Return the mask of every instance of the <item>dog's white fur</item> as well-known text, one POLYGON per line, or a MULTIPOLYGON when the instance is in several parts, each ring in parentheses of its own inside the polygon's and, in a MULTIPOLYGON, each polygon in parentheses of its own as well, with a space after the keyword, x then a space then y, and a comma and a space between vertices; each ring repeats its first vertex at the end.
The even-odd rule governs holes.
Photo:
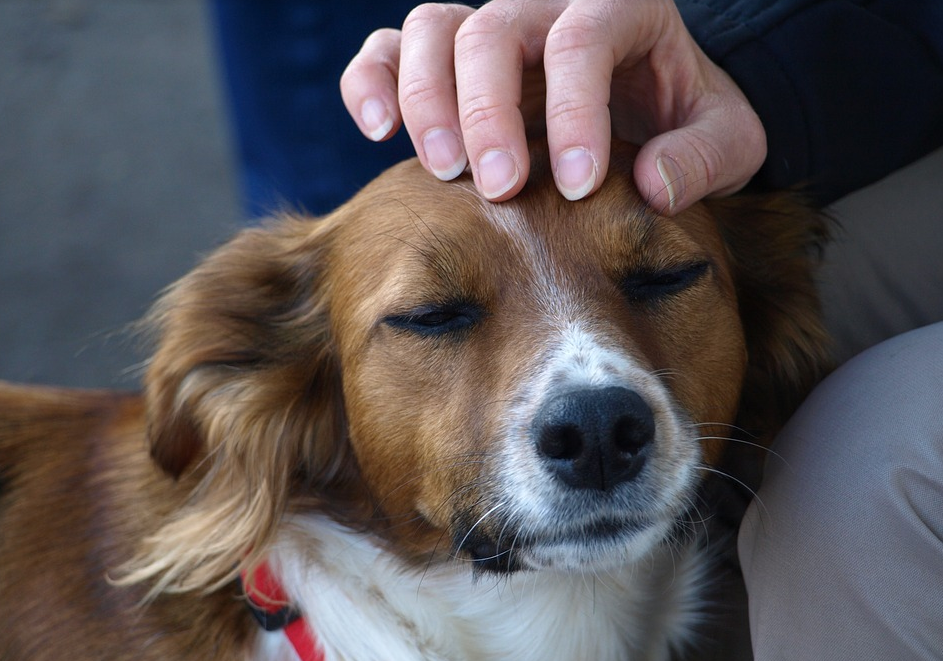
MULTIPOLYGON (((633 563, 603 571, 582 573, 552 571, 520 572, 504 577, 476 574, 469 563, 431 566, 421 570, 405 565, 366 538, 322 517, 294 518, 268 557, 294 602, 303 613, 325 648, 326 660, 387 661, 544 661, 551 659, 626 661, 625 652, 639 641, 648 641, 648 648, 635 648, 632 659, 660 660, 669 658, 669 642, 691 641, 692 628, 700 622, 701 602, 699 596, 707 580, 708 560, 692 546, 669 553, 651 553, 633 563)), ((257 651, 257 659, 295 659, 282 632, 264 634, 257 651)))

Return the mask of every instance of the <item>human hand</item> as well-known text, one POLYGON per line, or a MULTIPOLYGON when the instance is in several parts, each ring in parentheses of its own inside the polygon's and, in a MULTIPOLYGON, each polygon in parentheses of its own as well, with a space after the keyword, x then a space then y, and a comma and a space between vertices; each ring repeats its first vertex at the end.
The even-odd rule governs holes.
POLYGON ((457 177, 470 161, 475 184, 486 198, 500 202, 516 195, 525 184, 529 167, 525 128, 531 120, 521 109, 535 106, 521 80, 529 73, 544 71, 546 133, 557 187, 567 199, 579 199, 596 191, 606 177, 611 134, 642 146, 633 168, 636 185, 654 209, 673 215, 705 196, 729 194, 743 187, 761 165, 766 157, 765 130, 737 85, 701 51, 688 32, 672 0, 494 0, 477 11, 462 5, 429 4, 418 7, 405 20, 402 31, 385 29, 373 33, 347 67, 340 84, 344 103, 363 133, 374 140, 385 140, 405 124, 423 166, 442 180, 457 177))

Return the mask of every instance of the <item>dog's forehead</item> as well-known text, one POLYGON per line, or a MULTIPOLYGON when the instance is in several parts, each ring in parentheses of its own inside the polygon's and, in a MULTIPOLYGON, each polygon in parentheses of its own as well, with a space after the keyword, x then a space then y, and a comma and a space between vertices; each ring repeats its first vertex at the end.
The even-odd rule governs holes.
POLYGON ((423 256, 460 249, 463 259, 475 259, 475 251, 489 253, 507 248, 541 245, 548 249, 574 249, 600 258, 608 249, 629 247, 645 243, 669 245, 688 237, 694 243, 704 243, 715 229, 704 209, 696 208, 674 219, 660 216, 643 201, 631 182, 630 174, 620 171, 612 172, 600 190, 583 201, 569 202, 560 195, 548 174, 538 170, 520 195, 506 202, 493 203, 481 198, 468 174, 452 182, 441 182, 430 176, 415 162, 408 162, 382 175, 342 211, 341 247, 378 260, 397 259, 404 253, 423 256))
POLYGON ((716 227, 709 213, 699 206, 672 219, 658 215, 642 200, 625 170, 613 170, 601 189, 581 202, 569 202, 558 193, 546 168, 536 170, 523 192, 508 202, 494 203, 482 199, 468 174, 452 182, 439 182, 414 161, 396 166, 376 180, 334 216, 340 230, 334 237, 335 290, 349 300, 358 300, 361 311, 423 303, 433 299, 485 298, 498 287, 528 286, 528 295, 547 300, 559 293, 561 282, 583 289, 581 282, 605 276, 610 279, 634 267, 653 269, 691 259, 703 259, 721 249, 716 227))
POLYGON ((347 205, 339 210, 344 232, 350 234, 352 240, 370 240, 370 235, 378 233, 411 234, 423 240, 433 237, 422 237, 421 229, 432 229, 454 236, 479 232, 487 226, 501 230, 521 230, 520 224, 503 222, 509 217, 503 210, 514 209, 520 211, 524 197, 528 200, 528 211, 524 216, 534 217, 553 214, 546 184, 539 176, 527 184, 524 192, 507 203, 491 203, 481 197, 467 173, 450 182, 441 182, 422 170, 417 161, 411 160, 395 166, 381 175, 364 189, 347 205))

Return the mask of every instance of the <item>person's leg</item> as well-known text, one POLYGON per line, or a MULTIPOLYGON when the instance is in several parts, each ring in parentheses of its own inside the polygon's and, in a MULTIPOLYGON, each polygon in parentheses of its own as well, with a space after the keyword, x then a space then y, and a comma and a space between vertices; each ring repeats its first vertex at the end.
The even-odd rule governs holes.
POLYGON ((212 6, 223 76, 235 141, 244 206, 249 217, 263 216, 281 210, 299 210, 321 215, 334 209, 390 165, 415 154, 405 132, 380 146, 364 138, 345 111, 339 89, 340 74, 371 31, 385 25, 399 25, 419 0, 348 0, 339 4, 315 0, 214 0, 212 6))
POLYGON ((749 595, 751 628, 755 659, 940 659, 943 655, 943 322, 890 339, 846 363, 812 393, 777 440, 762 487, 741 527, 739 551, 749 595))
POLYGON ((879 342, 909 330, 943 320, 943 189, 943 148, 882 180, 837 202, 829 211, 838 221, 833 240, 827 248, 825 264, 820 277, 826 324, 835 341, 836 357, 840 362, 879 342))

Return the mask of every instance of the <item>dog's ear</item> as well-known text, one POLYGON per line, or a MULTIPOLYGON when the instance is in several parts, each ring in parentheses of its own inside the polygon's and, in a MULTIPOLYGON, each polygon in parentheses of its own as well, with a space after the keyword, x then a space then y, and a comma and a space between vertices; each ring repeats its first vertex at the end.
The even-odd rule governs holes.
POLYGON ((739 307, 749 355, 748 365, 738 425, 766 438, 777 432, 811 389, 831 369, 828 336, 823 324, 815 278, 825 244, 830 234, 830 218, 806 204, 797 195, 788 194, 745 196, 708 201, 708 205, 720 223, 731 256, 738 292, 739 307))
POLYGON ((283 217, 260 228, 244 230, 172 287, 160 299, 146 320, 156 338, 157 349, 149 364, 145 380, 149 437, 152 455, 162 468, 177 478, 203 452, 251 452, 278 444, 337 438, 338 373, 330 335, 328 311, 329 289, 324 273, 332 225, 327 221, 283 217))
POLYGON ((329 316, 330 286, 326 272, 334 219, 314 220, 283 217, 263 227, 243 231, 169 289, 146 318, 158 346, 144 378, 151 455, 164 470, 192 486, 189 500, 170 517, 160 532, 151 539, 123 582, 133 582, 160 575, 157 590, 203 588, 210 582, 228 578, 251 549, 261 549, 269 540, 291 494, 301 488, 316 491, 336 478, 347 460, 339 370, 331 338, 329 316))

